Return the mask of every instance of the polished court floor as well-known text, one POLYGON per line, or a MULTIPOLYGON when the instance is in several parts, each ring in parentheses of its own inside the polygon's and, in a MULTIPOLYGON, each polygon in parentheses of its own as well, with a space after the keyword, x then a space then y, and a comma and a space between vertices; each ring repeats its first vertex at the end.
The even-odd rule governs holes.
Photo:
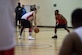
MULTIPOLYGON (((42 27, 38 28, 40 29, 40 32, 38 33, 34 33, 33 31, 33 37, 37 39, 35 40, 28 40, 28 29, 25 29, 24 33, 23 31, 23 38, 22 39, 18 39, 19 33, 19 29, 17 29, 16 36, 16 42, 15 55, 58 55, 59 50, 62 44, 63 40, 68 33, 66 30, 62 29, 58 29, 58 34, 57 32, 58 38, 56 39, 52 39, 52 37, 54 34, 54 28, 42 28, 44 27, 40 28, 42 27)), ((72 29, 69 30, 72 31, 72 29)))

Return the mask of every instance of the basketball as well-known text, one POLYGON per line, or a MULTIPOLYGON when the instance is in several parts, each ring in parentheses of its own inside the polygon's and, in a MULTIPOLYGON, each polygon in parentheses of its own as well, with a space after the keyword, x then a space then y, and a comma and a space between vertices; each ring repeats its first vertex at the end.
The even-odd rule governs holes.
POLYGON ((35 29, 34 27, 34 32, 37 33, 39 32, 39 28, 37 26, 35 29))

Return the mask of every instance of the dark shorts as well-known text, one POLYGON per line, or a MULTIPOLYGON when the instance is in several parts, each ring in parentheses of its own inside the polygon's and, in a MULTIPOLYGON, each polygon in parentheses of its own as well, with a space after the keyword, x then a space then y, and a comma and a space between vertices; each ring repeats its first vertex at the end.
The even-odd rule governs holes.
POLYGON ((67 26, 66 24, 59 24, 54 27, 56 28, 65 28, 66 30, 67 26))
POLYGON ((33 26, 32 25, 28 20, 22 19, 21 20, 21 26, 25 28, 29 28, 33 26))

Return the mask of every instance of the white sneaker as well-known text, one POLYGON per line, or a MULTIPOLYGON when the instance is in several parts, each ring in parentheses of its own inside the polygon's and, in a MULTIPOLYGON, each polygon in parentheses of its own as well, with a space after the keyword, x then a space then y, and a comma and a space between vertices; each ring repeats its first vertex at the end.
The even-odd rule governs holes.
POLYGON ((36 39, 31 36, 30 37, 29 35, 28 40, 34 40, 36 39))
POLYGON ((23 38, 23 37, 19 35, 18 38, 19 39, 23 38))

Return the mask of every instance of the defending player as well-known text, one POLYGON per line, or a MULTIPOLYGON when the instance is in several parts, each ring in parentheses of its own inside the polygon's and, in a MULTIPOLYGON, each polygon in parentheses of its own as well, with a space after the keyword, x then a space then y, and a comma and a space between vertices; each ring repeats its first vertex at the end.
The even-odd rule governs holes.
POLYGON ((60 13, 59 15, 59 10, 55 10, 55 14, 56 22, 55 31, 55 35, 51 38, 57 38, 57 28, 64 28, 64 29, 68 31, 66 32, 70 32, 67 26, 67 19, 66 21, 65 17, 63 17, 60 13))

